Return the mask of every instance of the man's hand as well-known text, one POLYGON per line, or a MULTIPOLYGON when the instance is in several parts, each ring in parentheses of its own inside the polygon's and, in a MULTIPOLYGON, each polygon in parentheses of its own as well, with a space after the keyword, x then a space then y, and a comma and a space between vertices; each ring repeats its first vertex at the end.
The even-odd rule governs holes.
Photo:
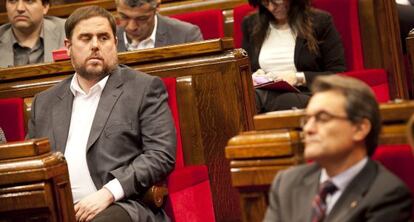
POLYGON ((293 85, 293 86, 297 84, 297 78, 295 73, 293 72, 289 73, 280 73, 277 75, 277 79, 283 80, 287 82, 291 85, 293 85))
POLYGON ((92 220, 96 215, 105 209, 111 204, 114 202, 114 198, 112 194, 108 189, 104 188, 102 188, 96 192, 87 196, 75 204, 74 208, 76 216, 76 221, 81 222, 88 222, 92 220))

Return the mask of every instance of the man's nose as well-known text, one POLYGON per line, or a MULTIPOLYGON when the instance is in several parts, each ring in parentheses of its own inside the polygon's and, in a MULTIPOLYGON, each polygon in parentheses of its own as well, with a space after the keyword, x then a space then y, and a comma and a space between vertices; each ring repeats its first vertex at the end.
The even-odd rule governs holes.
POLYGON ((91 43, 91 48, 92 50, 96 50, 99 49, 99 43, 98 36, 97 38, 96 36, 92 38, 91 43))
POLYGON ((17 11, 22 12, 24 12, 26 10, 26 6, 24 2, 22 0, 18 0, 20 1, 17 1, 16 7, 17 11))
POLYGON ((129 19, 126 27, 127 30, 132 30, 132 31, 137 29, 138 27, 138 26, 135 20, 133 19, 129 19))

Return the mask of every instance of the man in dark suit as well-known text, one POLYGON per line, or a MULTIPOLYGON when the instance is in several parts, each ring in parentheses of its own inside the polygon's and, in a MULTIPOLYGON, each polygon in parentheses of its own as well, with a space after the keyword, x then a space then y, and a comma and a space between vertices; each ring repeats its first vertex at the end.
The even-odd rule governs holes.
POLYGON ((77 9, 68 18, 65 25, 66 37, 65 44, 68 49, 76 74, 36 96, 33 102, 29 131, 29 138, 48 137, 53 150, 63 152, 67 161, 77 221, 148 221, 168 221, 163 210, 153 210, 138 201, 145 191, 155 183, 164 180, 173 168, 175 161, 175 129, 167 101, 167 93, 160 79, 131 69, 125 66, 118 65, 116 30, 115 20, 109 12, 97 6, 90 6, 77 9))
POLYGON ((119 41, 118 48, 119 52, 150 48, 159 47, 190 42, 202 41, 203 39, 201 32, 198 26, 171 18, 159 15, 157 11, 159 4, 159 0, 116 0, 117 10, 118 16, 117 16, 119 27, 117 31, 117 36, 119 41))
POLYGON ((314 82, 312 90, 314 94, 307 106, 303 129, 305 147, 304 156, 306 160, 313 160, 313 163, 291 168, 285 171, 279 172, 272 184, 269 196, 269 204, 264 221, 287 221, 291 222, 308 221, 335 221, 348 222, 371 221, 408 221, 411 217, 412 198, 409 191, 399 179, 379 164, 370 159, 376 148, 381 126, 379 108, 374 95, 367 85, 356 79, 334 75, 319 78, 314 82))

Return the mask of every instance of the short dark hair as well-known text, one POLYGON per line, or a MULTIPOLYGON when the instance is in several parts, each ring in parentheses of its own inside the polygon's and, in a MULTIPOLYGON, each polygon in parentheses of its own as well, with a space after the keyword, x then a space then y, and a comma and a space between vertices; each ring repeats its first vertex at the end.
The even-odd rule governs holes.
POLYGON ((49 4, 50 6, 50 1, 48 0, 42 0, 42 5, 48 5, 49 4))
MULTIPOLYGON (((135 7, 139 7, 144 4, 146 3, 150 4, 153 8, 156 8, 157 6, 157 0, 123 0, 126 5, 133 8, 135 7)), ((115 0, 115 1, 118 6, 120 0, 115 0)))
POLYGON ((332 91, 339 91, 346 99, 345 109, 349 120, 354 123, 358 123, 364 119, 368 119, 371 124, 371 129, 365 139, 365 143, 368 155, 371 156, 374 152, 378 144, 378 140, 381 129, 381 120, 378 102, 377 102, 374 94, 369 86, 363 82, 354 78, 338 75, 331 75, 327 76, 321 76, 316 78, 312 85, 312 93, 314 94, 319 92, 332 91))
POLYGON ((81 21, 84 20, 94 17, 101 17, 105 18, 109 21, 114 37, 116 37, 116 22, 112 14, 105 9, 101 7, 97 6, 87 6, 76 9, 70 16, 69 16, 65 23, 65 30, 66 38, 71 39, 75 26, 81 21))

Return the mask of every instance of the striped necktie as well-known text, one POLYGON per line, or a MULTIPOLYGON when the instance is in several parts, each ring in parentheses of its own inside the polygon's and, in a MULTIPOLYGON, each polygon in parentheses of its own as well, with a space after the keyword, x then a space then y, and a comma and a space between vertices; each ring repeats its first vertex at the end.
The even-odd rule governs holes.
POLYGON ((337 187, 329 180, 328 180, 321 184, 321 185, 318 193, 313 200, 312 205, 313 214, 312 218, 312 222, 320 222, 324 220, 327 206, 326 205, 326 196, 329 194, 333 194, 337 189, 337 187))

